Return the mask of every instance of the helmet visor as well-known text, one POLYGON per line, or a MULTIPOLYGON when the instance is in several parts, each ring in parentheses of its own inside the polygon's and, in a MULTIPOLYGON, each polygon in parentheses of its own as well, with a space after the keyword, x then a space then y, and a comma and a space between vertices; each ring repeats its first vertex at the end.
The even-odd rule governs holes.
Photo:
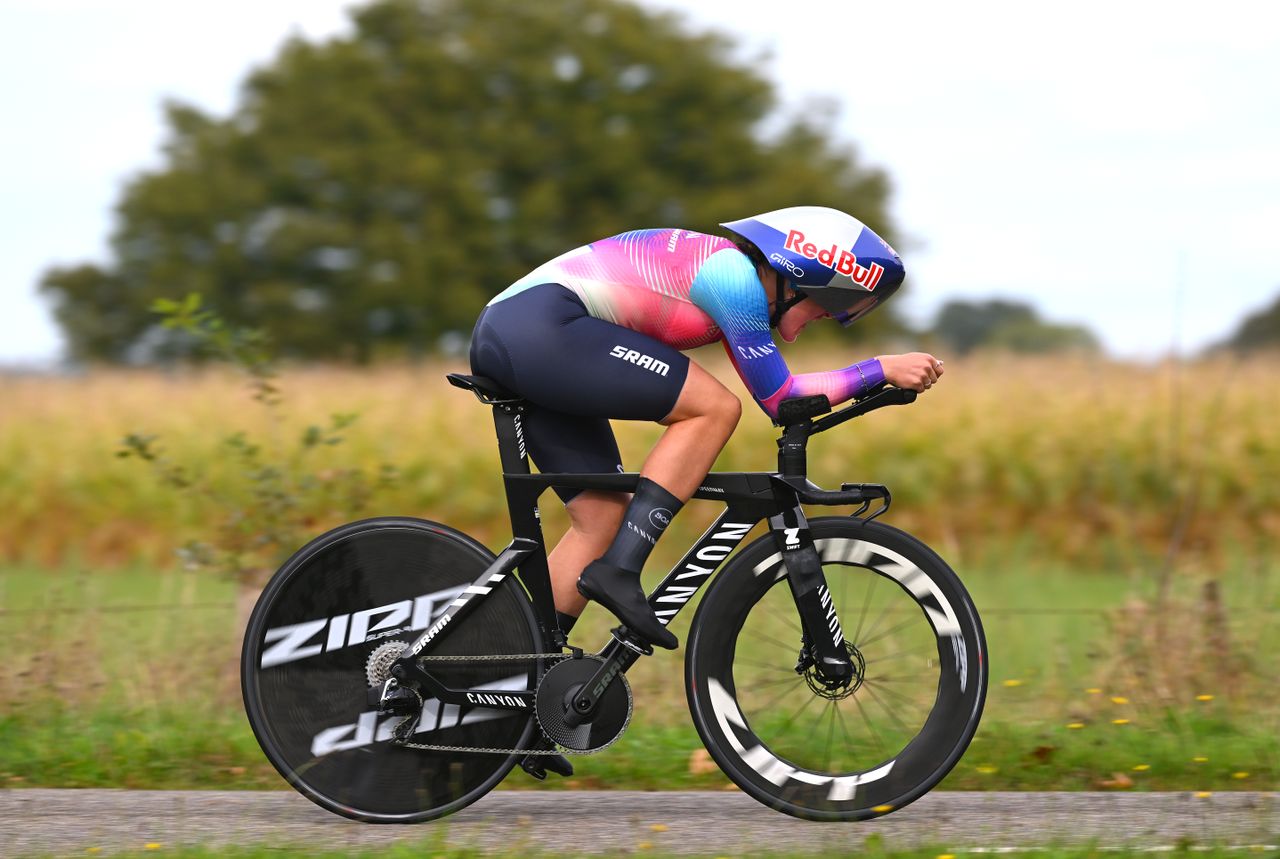
POLYGON ((873 309, 879 302, 879 297, 872 295, 867 295, 857 300, 850 308, 837 312, 832 312, 830 316, 843 326, 847 327, 873 309))

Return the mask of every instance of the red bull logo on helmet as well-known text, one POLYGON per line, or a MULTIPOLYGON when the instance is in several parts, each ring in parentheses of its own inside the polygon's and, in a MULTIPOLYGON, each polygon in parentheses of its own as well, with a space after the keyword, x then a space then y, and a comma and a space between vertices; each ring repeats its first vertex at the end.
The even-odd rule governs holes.
POLYGON ((822 265, 850 278, 855 283, 869 291, 873 291, 883 275, 884 267, 873 261, 868 267, 858 264, 856 256, 851 251, 839 249, 835 244, 820 250, 814 243, 806 241, 803 232, 796 230, 789 230, 783 249, 793 251, 808 259, 815 259, 822 265))

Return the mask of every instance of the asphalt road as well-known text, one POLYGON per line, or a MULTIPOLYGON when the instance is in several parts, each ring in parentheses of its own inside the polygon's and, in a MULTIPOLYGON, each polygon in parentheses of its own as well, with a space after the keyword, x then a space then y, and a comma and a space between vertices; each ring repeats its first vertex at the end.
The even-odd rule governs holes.
POLYGON ((447 820, 414 826, 365 825, 334 816, 293 792, 68 790, 21 789, 0 791, 0 856, 51 855, 85 856, 88 848, 98 855, 155 845, 308 845, 316 848, 373 847, 397 841, 439 837, 444 844, 500 854, 648 852, 724 856, 764 851, 830 853, 854 851, 874 833, 889 847, 933 846, 945 852, 1061 844, 1157 848, 1189 843, 1244 846, 1280 844, 1280 793, 1215 793, 1207 797, 1188 793, 934 793, 895 813, 869 823, 829 824, 800 821, 771 811, 738 792, 675 792, 497 791, 447 820))

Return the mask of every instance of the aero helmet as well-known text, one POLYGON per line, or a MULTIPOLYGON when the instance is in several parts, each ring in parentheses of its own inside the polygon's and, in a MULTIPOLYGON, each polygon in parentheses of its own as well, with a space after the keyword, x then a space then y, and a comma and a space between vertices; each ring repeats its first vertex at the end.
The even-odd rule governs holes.
MULTIPOLYGON (((805 297, 811 298, 845 326, 869 312, 896 291, 903 281, 905 270, 898 254, 872 230, 856 218, 834 209, 823 207, 803 206, 782 209, 720 225, 758 248, 771 266, 789 281, 799 296, 789 306, 805 297)), ((779 302, 779 312, 775 313, 774 325, 785 307, 779 302)))

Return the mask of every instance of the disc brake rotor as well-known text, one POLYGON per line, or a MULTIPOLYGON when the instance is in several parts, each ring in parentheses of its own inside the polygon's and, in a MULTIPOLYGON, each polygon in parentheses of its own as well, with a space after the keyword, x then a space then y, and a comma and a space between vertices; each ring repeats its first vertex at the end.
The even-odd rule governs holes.
POLYGON ((585 656, 579 659, 567 659, 551 667, 538 684, 535 697, 537 719, 544 733, 556 743, 569 749, 582 752, 596 752, 612 744, 623 732, 629 723, 633 702, 629 684, 624 675, 618 674, 601 696, 591 720, 575 727, 566 725, 566 716, 574 699, 582 688, 604 664, 604 660, 593 656, 585 656))

